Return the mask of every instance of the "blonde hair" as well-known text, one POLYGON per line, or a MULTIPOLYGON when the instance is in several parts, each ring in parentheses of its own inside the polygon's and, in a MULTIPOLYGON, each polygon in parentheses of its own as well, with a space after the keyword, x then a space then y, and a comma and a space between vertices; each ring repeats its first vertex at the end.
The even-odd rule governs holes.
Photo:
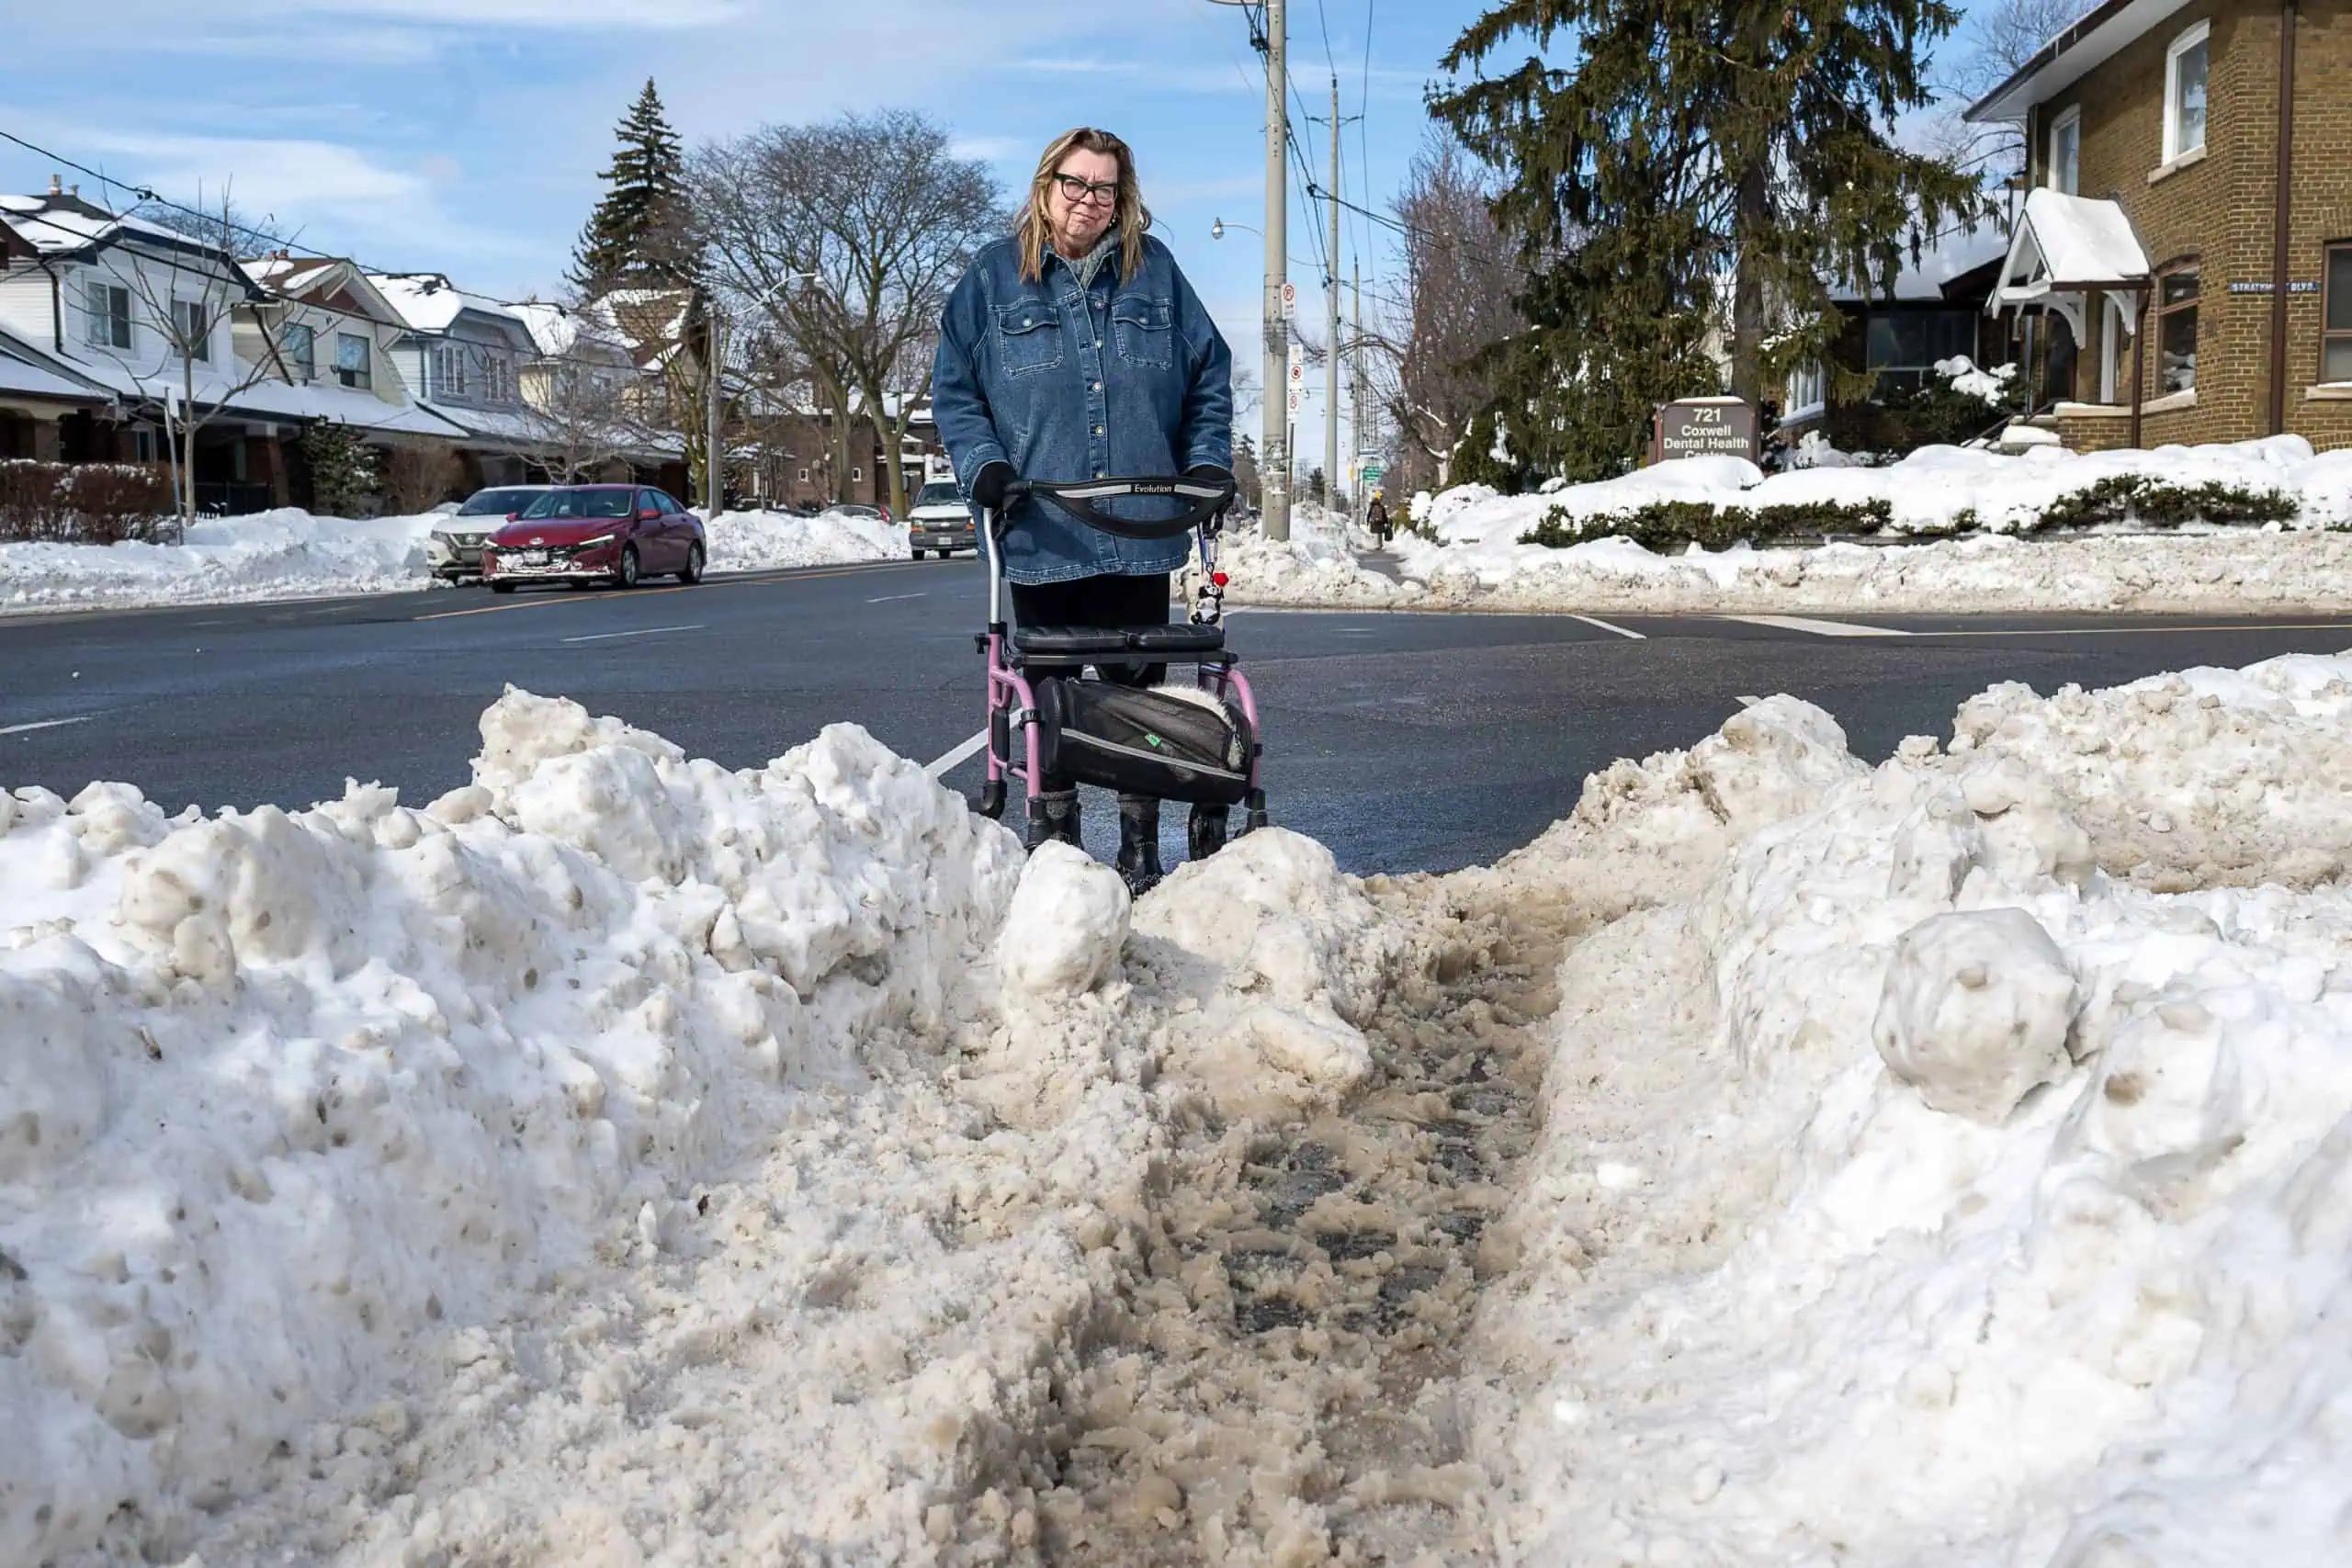
POLYGON ((1051 247, 1051 227, 1046 196, 1063 159, 1075 150, 1114 157, 1118 169, 1113 221, 1122 248, 1121 282, 1131 281, 1143 260, 1142 238, 1152 220, 1142 203, 1130 150, 1124 141, 1109 131, 1081 127, 1061 134, 1046 148, 1037 166, 1028 195, 1014 220, 1014 234, 1019 247, 1021 277, 1031 284, 1042 281, 1046 254, 1051 247))

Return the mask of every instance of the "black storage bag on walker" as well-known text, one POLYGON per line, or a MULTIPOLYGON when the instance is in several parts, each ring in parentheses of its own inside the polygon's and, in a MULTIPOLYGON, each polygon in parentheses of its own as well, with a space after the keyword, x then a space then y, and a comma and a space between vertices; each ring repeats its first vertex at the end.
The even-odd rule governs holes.
POLYGON ((1058 676, 1040 682, 1037 690, 1040 755, 1045 773, 1125 793, 1194 804, 1232 806, 1244 800, 1255 738, 1238 707, 1205 690, 1181 687, 1138 688, 1058 676))

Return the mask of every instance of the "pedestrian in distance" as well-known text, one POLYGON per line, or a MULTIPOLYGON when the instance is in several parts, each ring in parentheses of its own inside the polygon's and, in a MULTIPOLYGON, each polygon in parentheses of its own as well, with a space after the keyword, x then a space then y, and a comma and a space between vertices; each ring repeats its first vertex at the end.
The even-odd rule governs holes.
MULTIPOLYGON (((1152 236, 1129 146, 1109 131, 1081 127, 1060 135, 1044 151, 1010 235, 985 246, 950 296, 942 318, 932 394, 935 418, 958 483, 975 508, 1003 514, 1001 556, 1019 624, 1104 629, 1167 623, 1171 578, 1189 554, 1185 537, 1136 541, 1089 528, 1035 497, 1005 502, 1015 479, 1047 481, 1166 475, 1231 483, 1231 352, 1165 244, 1152 236)), ((1121 795, 1118 868, 1134 891, 1159 880, 1158 798, 1121 795)), ((1049 836, 1080 843, 1078 792, 1066 777, 1040 780, 1049 836)), ((1165 665, 1097 667, 1101 677, 1129 685, 1160 684, 1165 665)), ((1113 504, 1146 508, 1157 503, 1137 497, 1113 504)))
POLYGON ((1388 540, 1390 530, 1389 517, 1382 497, 1377 491, 1371 496, 1368 505, 1366 521, 1368 528, 1381 547, 1385 547, 1388 540))

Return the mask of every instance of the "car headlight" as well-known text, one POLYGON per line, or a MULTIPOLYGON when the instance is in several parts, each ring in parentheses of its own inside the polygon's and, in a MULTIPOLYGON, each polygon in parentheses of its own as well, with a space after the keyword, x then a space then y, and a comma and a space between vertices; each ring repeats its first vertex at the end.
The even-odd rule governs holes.
POLYGON ((454 541, 451 536, 442 530, 433 530, 429 536, 430 539, 435 543, 446 547, 453 545, 454 541))

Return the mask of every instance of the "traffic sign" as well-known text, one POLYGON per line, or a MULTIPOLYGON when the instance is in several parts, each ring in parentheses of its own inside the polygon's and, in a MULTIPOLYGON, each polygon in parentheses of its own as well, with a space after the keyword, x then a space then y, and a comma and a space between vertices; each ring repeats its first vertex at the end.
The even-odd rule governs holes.
POLYGON ((1288 411, 1295 415, 1301 409, 1304 400, 1304 393, 1298 387, 1293 387, 1288 393, 1288 411))
POLYGON ((1281 286, 1281 315, 1286 322, 1294 318, 1297 296, 1296 284, 1285 279, 1281 286))

